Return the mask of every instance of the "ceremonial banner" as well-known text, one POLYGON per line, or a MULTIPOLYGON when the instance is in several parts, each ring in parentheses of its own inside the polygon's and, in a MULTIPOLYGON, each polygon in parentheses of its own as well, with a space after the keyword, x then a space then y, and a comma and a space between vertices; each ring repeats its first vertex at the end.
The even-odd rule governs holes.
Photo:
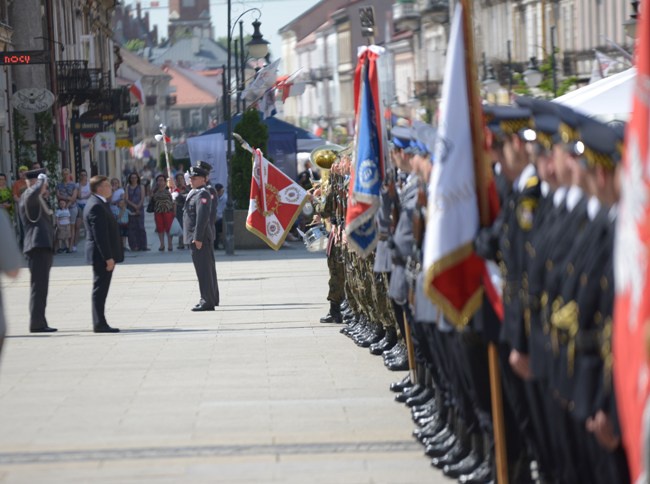
POLYGON ((286 237, 307 200, 307 192, 299 185, 287 176, 264 157, 259 149, 255 149, 253 153, 254 159, 251 184, 249 209, 246 224, 246 228, 266 242, 272 249, 277 250, 281 247, 286 237))
POLYGON ((141 79, 139 79, 130 86, 129 90, 132 95, 136 98, 139 104, 144 104, 144 92, 143 87, 141 81, 141 79))
POLYGON ((648 247, 650 242, 650 12, 645 4, 638 17, 636 53, 636 66, 637 70, 632 113, 626 133, 622 180, 622 193, 617 223, 615 253, 615 270, 616 296, 614 313, 613 344, 613 361, 614 381, 623 441, 628 460, 632 482, 649 482, 641 476, 649 470, 644 468, 643 459, 650 449, 643 448, 642 440, 649 429, 643 429, 642 422, 650 389, 650 370, 648 366, 647 342, 649 337, 647 333, 650 320, 650 256, 648 247))
POLYGON ((213 167, 210 173, 210 181, 213 186, 218 183, 224 186, 227 193, 228 179, 227 173, 226 144, 225 139, 223 134, 212 134, 192 137, 187 139, 187 147, 192 166, 199 160, 207 162, 213 167))
POLYGON ((463 33, 462 5, 458 4, 454 14, 447 55, 440 111, 440 123, 434 153, 434 163, 429 184, 428 213, 424 243, 425 290, 432 301, 440 308, 451 323, 457 326, 464 326, 480 306, 482 299, 482 280, 485 273, 484 261, 473 252, 473 242, 479 227, 479 210, 476 187, 473 146, 465 58, 465 43, 463 33))
POLYGON ((378 239, 378 231, 373 218, 379 206, 379 195, 384 173, 383 162, 383 151, 381 129, 382 112, 379 108, 379 93, 377 60, 383 51, 379 46, 361 48, 355 76, 356 131, 353 162, 351 170, 346 217, 346 233, 349 246, 364 258, 375 249, 378 239))

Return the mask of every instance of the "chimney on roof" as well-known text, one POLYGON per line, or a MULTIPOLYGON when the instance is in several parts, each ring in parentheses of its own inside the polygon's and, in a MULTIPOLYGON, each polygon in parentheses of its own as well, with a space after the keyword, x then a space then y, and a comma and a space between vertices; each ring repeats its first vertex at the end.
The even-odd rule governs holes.
POLYGON ((200 42, 201 39, 197 36, 193 36, 191 39, 191 44, 192 52, 195 56, 196 55, 200 52, 201 49, 200 42))

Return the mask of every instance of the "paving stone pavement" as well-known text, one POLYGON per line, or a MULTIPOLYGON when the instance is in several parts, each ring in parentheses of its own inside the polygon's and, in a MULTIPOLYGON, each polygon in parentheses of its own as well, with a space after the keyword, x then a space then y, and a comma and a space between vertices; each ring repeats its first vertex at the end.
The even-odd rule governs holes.
POLYGON ((243 251, 229 257, 218 251, 217 264, 222 304, 216 312, 194 313, 189 310, 198 300, 198 289, 188 251, 127 253, 126 261, 116 268, 107 304, 107 321, 123 331, 118 334, 94 334, 91 330, 91 268, 85 265, 81 253, 55 256, 47 310, 48 323, 60 330, 52 335, 31 335, 28 331, 29 272, 24 269, 16 281, 1 279, 9 330, 0 368, 0 483, 68 483, 72 482, 133 483, 157 482, 166 483, 452 483, 431 467, 410 434, 413 426, 407 408, 394 402, 387 385, 404 375, 388 372, 379 359, 338 333, 339 326, 319 324, 318 319, 326 310, 327 267, 324 255, 307 253, 299 242, 279 251, 243 251))

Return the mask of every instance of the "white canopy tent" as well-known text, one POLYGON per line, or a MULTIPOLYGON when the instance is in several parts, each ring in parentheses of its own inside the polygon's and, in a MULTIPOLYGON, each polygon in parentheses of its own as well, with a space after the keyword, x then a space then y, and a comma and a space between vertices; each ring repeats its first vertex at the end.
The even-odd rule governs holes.
POLYGON ((627 121, 631 113, 633 92, 636 76, 636 70, 634 67, 625 71, 605 78, 554 99, 553 101, 570 107, 588 116, 595 117, 603 121, 619 120, 627 121))

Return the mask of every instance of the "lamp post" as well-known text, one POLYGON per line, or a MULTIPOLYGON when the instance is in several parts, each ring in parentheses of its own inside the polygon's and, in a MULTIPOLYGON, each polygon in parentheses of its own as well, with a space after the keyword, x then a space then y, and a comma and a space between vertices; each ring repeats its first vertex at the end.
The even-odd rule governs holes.
POLYGON ((555 53, 556 48, 555 44, 556 26, 551 26, 550 32, 551 36, 551 58, 552 80, 553 94, 554 98, 557 97, 558 87, 557 83, 556 60, 556 51, 555 53))
MULTIPOLYGON (((231 0, 227 1, 227 58, 226 83, 223 94, 227 97, 224 106, 226 110, 225 114, 227 118, 227 134, 226 138, 227 148, 227 198, 226 207, 224 211, 225 231, 225 240, 224 244, 226 255, 234 255, 234 206, 232 196, 232 106, 230 94, 232 79, 231 65, 232 59, 232 43, 234 30, 231 18, 232 9, 231 0)), ((269 42, 265 40, 259 30, 261 24, 258 19, 262 12, 257 8, 250 8, 241 13, 234 23, 236 25, 243 16, 248 13, 254 11, 258 13, 258 17, 252 24, 254 28, 252 39, 248 44, 250 56, 259 58, 267 55, 269 42)))
POLYGON ((636 30, 637 24, 638 12, 640 1, 634 1, 630 2, 632 6, 633 12, 628 20, 623 23, 624 29, 627 36, 633 39, 637 38, 636 37, 636 30))
POLYGON ((500 88, 500 83, 496 80, 493 67, 488 65, 485 52, 484 51, 482 55, 483 65, 483 71, 482 86, 487 94, 496 94, 500 88))
POLYGON ((536 57, 531 57, 527 66, 527 68, 523 73, 524 80, 527 85, 532 88, 538 87, 541 83, 543 79, 543 74, 539 71, 536 57))

